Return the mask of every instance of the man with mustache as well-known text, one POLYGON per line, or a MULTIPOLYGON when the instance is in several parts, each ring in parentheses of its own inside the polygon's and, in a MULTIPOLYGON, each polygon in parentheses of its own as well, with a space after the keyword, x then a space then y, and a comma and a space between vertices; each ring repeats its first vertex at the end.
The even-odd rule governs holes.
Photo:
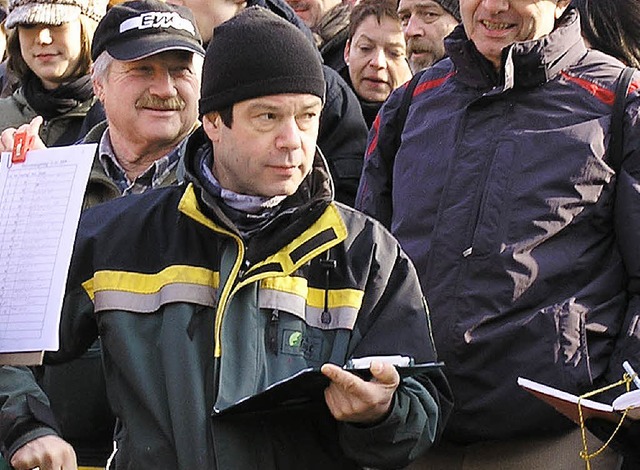
MULTIPOLYGON (((99 143, 84 199, 84 209, 124 195, 141 193, 152 188, 176 184, 187 138, 198 125, 198 101, 203 50, 199 33, 190 10, 154 0, 141 0, 113 7, 98 25, 91 52, 93 61, 92 78, 95 94, 104 106, 106 120, 91 130, 84 139, 84 143, 99 143)), ((63 365, 48 365, 39 370, 41 384, 51 398, 53 410, 64 437, 75 445, 81 464, 104 468, 112 449, 114 419, 107 403, 98 342, 82 358, 63 365)), ((11 150, 15 129, 7 129, 0 138, 2 150, 11 150)), ((37 136, 41 118, 36 118, 31 124, 21 127, 37 136)))
MULTIPOLYGON (((623 109, 619 115, 613 107, 624 65, 613 57, 586 47, 582 37, 580 16, 569 0, 460 0, 461 23, 444 41, 447 57, 425 69, 415 87, 401 135, 395 133, 403 90, 394 91, 382 107, 371 133, 356 207, 377 218, 391 230, 416 265, 431 310, 435 343, 446 365, 456 404, 442 444, 415 468, 444 469, 581 469, 586 466, 580 455, 583 443, 580 427, 518 386, 519 375, 579 395, 620 381, 625 360, 640 370, 640 125, 640 74, 634 70, 632 86, 623 85, 623 109), (623 138, 613 139, 616 123, 623 128, 623 138)), ((590 463, 593 469, 616 468, 616 454, 609 446, 590 463)), ((589 433, 589 452, 596 452, 601 444, 589 433)), ((597 401, 612 402, 611 396, 596 396, 597 401)), ((611 392, 614 397, 624 390, 622 386, 611 392)))
POLYGON ((99 142, 99 150, 87 191, 86 207, 122 195, 142 192, 149 188, 175 183, 177 170, 186 138, 197 125, 201 57, 204 53, 193 16, 187 9, 152 0, 142 0, 113 8, 98 27, 92 50, 94 64, 92 76, 95 93, 103 105, 107 120, 86 134, 85 142, 99 142), (129 25, 121 33, 122 25, 129 25))
POLYGON ((407 46, 407 54, 410 66, 414 74, 438 61, 445 56, 444 39, 457 25, 460 21, 459 0, 400 0, 398 7, 398 13, 402 22, 402 26, 407 46))

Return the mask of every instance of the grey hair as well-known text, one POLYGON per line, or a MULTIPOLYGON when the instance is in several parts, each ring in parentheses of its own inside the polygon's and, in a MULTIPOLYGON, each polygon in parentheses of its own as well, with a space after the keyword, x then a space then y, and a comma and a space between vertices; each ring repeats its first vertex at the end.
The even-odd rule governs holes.
POLYGON ((103 82, 106 78, 108 74, 111 64, 116 60, 105 50, 99 55, 93 63, 91 73, 91 77, 93 81, 103 82))

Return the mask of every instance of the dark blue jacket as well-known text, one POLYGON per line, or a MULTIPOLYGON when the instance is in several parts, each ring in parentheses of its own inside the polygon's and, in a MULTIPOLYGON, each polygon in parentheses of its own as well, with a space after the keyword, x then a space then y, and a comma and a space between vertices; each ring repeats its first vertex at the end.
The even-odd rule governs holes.
POLYGON ((447 429, 449 438, 466 442, 545 434, 572 426, 555 411, 518 388, 516 380, 519 375, 578 394, 621 378, 621 362, 626 358, 639 367, 640 257, 640 95, 637 90, 640 75, 635 75, 625 112, 624 162, 617 175, 611 167, 606 153, 615 84, 624 65, 611 57, 584 48, 576 12, 568 9, 553 32, 539 40, 518 43, 504 50, 499 75, 467 38, 462 25, 445 41, 449 57, 426 71, 415 91, 391 175, 384 160, 393 149, 394 119, 404 90, 395 92, 382 109, 371 132, 356 206, 379 219, 393 232, 416 265, 432 314, 435 341, 453 387, 456 405, 447 429))

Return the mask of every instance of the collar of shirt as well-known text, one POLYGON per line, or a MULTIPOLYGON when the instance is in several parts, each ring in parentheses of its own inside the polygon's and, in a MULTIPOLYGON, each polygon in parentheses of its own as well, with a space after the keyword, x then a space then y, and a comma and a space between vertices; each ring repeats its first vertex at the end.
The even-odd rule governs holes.
POLYGON ((129 180, 124 169, 122 167, 116 157, 110 139, 109 130, 107 127, 100 140, 98 151, 99 160, 108 177, 111 178, 121 191, 122 195, 142 193, 148 189, 158 187, 167 177, 183 155, 185 151, 187 140, 187 136, 168 154, 160 158, 155 161, 133 181, 129 180))

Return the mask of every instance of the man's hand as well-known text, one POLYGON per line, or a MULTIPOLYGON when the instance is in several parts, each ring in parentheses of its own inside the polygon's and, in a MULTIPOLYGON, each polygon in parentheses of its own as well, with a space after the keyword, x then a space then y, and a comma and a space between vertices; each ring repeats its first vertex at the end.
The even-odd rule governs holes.
POLYGON ((25 132, 29 135, 33 135, 34 139, 31 148, 35 150, 38 149, 42 149, 47 148, 39 136, 39 129, 43 122, 43 118, 39 116, 34 117, 29 124, 24 124, 17 128, 8 128, 0 133, 0 152, 12 152, 16 133, 25 132))
POLYGON ((326 364, 322 366, 321 372, 331 380, 331 385, 324 390, 325 400, 333 416, 340 421, 359 423, 372 423, 383 420, 388 413, 393 402, 393 395, 400 382, 399 374, 393 365, 374 361, 370 365, 370 370, 373 376, 373 380, 368 382, 334 364, 326 364))
POLYGON ((59 437, 54 435, 47 435, 29 442, 15 452, 10 463, 17 470, 30 470, 39 467, 40 470, 77 470, 77 465, 76 456, 73 447, 65 441, 59 437))

